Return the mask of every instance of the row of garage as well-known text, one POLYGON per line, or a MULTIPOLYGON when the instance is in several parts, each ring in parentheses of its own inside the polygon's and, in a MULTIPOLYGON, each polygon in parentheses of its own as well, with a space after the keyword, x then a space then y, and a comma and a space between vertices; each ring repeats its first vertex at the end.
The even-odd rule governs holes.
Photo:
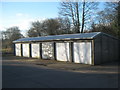
POLYGON ((66 42, 62 43, 62 42, 45 42, 41 43, 19 43, 15 44, 16 57, 17 56, 29 57, 36 58, 47 59, 51 60, 49 59, 54 59, 60 61, 68 61, 72 62, 79 63, 91 64, 91 42, 74 42, 76 43, 66 42), (70 55, 71 55, 70 52, 74 51, 73 52, 74 58, 73 57, 74 61, 72 59, 70 55), (70 49, 71 44, 73 44, 72 47, 73 45, 73 50, 70 49))
POLYGON ((28 57, 44 59, 50 60, 65 61, 77 63, 89 64, 91 65, 100 64, 106 62, 117 60, 119 59, 119 40, 114 37, 111 36, 107 34, 99 32, 95 32, 93 33, 85 33, 79 34, 61 35, 56 35, 41 37, 37 37, 25 38, 19 39, 14 41, 15 47, 15 55, 18 56, 28 57))

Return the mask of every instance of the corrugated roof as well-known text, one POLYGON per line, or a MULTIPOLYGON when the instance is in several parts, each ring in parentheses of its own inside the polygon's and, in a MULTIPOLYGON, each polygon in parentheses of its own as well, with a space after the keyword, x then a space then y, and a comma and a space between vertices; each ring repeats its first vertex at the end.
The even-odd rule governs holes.
POLYGON ((12 42, 15 42, 13 43, 20 42, 24 42, 37 41, 46 41, 59 40, 65 40, 78 39, 92 39, 96 36, 102 32, 94 32, 92 33, 84 33, 76 34, 72 34, 58 35, 45 36, 39 37, 34 37, 24 38, 18 39, 12 42))

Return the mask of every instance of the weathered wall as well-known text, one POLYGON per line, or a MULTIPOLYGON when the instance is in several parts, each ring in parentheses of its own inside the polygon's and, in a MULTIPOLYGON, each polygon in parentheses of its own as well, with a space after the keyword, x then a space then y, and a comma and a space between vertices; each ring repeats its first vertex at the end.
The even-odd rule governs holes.
POLYGON ((23 56, 26 57, 30 57, 30 55, 29 44, 27 43, 22 44, 23 48, 22 46, 23 56))
POLYGON ((42 58, 45 59, 54 59, 54 49, 53 42, 43 42, 42 45, 42 58))
POLYGON ((16 42, 15 46, 15 50, 16 56, 21 56, 21 44, 19 43, 17 44, 16 42))
POLYGON ((56 59, 59 61, 70 61, 70 57, 69 54, 70 56, 69 51, 69 43, 56 43, 56 59))
POLYGON ((31 46, 32 57, 35 58, 40 58, 40 47, 39 43, 32 43, 31 46))
POLYGON ((92 64, 91 59, 92 61, 91 56, 91 42, 74 42, 74 46, 73 44, 74 47, 73 51, 74 49, 73 53, 74 51, 74 62, 77 63, 91 64, 92 64))

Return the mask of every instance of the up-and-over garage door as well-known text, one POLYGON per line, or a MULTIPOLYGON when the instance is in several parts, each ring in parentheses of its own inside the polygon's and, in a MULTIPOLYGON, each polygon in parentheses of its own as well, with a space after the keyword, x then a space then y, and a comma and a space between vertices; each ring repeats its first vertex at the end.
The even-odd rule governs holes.
POLYGON ((29 44, 27 43, 23 44, 22 44, 23 56, 26 57, 30 57, 30 55, 29 44))
MULTIPOLYGON (((91 55, 92 57, 91 53, 92 55, 91 50, 92 50, 91 47, 91 42, 73 42, 73 60, 76 64, 77 63, 92 64, 92 60, 91 57, 92 59, 91 55)), ((69 44, 71 43, 67 42, 56 42, 56 59, 59 61, 70 61, 70 47, 69 47, 70 45, 69 44)), ((50 43, 46 42, 44 43, 42 43, 42 58, 45 59, 54 59, 54 47, 53 43, 49 42, 50 43)), ((31 44, 31 53, 32 57, 39 58, 40 56, 40 45, 37 43, 33 43, 35 44, 31 44)), ((23 45, 22 43, 22 53, 24 57, 30 57, 30 47, 28 43, 24 43, 23 45)), ((21 44, 15 44, 16 50, 16 56, 21 56, 21 44)))
POLYGON ((15 44, 15 46, 16 56, 21 56, 21 44, 15 44))
POLYGON ((91 42, 74 42, 74 46, 73 44, 74 48, 73 47, 74 51, 73 49, 74 53, 74 62, 77 63, 91 64, 92 63, 91 60, 92 60, 91 57, 91 42))
POLYGON ((54 46, 53 42, 43 42, 42 45, 42 58, 45 59, 54 59, 54 46))
POLYGON ((56 59, 59 61, 70 61, 69 54, 69 43, 56 43, 56 59))
POLYGON ((33 43, 35 44, 31 44, 31 54, 33 58, 39 58, 40 56, 40 47, 39 43, 33 43))

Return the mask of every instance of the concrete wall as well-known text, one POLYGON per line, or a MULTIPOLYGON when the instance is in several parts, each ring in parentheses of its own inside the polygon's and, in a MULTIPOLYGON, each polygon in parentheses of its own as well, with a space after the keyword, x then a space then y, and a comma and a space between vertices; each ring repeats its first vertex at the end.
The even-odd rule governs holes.
POLYGON ((74 62, 77 63, 91 64, 92 64, 92 63, 91 59, 92 61, 91 56, 91 42, 74 42, 74 43, 73 47, 74 45, 73 51, 74 49, 73 53, 74 51, 74 62))
POLYGON ((59 61, 70 61, 70 57, 69 54, 70 56, 69 49, 69 43, 56 43, 56 59, 59 61))
POLYGON ((39 43, 32 43, 31 46, 31 52, 33 53, 31 53, 33 58, 40 58, 40 47, 39 43))
POLYGON ((15 52, 16 56, 21 56, 21 44, 19 43, 17 44, 15 44, 15 52))
POLYGON ((25 43, 23 44, 22 45, 22 49, 24 58, 25 57, 30 57, 30 54, 29 43, 25 43))
POLYGON ((53 42, 43 42, 42 45, 42 59, 54 59, 54 49, 53 42))

